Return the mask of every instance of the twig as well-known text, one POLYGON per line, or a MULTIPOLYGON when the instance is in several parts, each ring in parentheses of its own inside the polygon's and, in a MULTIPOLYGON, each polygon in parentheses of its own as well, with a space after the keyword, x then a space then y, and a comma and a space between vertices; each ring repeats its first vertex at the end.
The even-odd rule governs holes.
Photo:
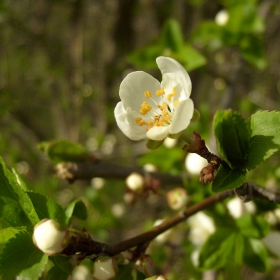
POLYGON ((210 197, 201 202, 191 206, 185 210, 170 218, 165 220, 164 222, 159 225, 154 227, 148 231, 134 237, 115 244, 109 244, 97 242, 91 239, 89 235, 85 235, 85 238, 78 237, 72 239, 66 249, 62 253, 67 255, 71 255, 75 254, 79 252, 84 256, 99 254, 105 254, 111 256, 116 255, 124 251, 134 247, 151 241, 160 234, 173 227, 198 212, 212 206, 218 202, 222 201, 227 198, 234 195, 234 191, 230 190, 210 197))
POLYGON ((156 172, 148 172, 141 168, 135 167, 127 167, 121 166, 107 162, 101 161, 96 162, 92 162, 74 163, 70 162, 57 164, 55 167, 57 174, 57 176, 61 178, 70 182, 77 180, 81 180, 90 179, 96 177, 109 178, 120 179, 124 179, 128 177, 132 172, 137 172, 144 176, 149 175, 153 178, 161 181, 162 185, 167 185, 169 184, 174 185, 183 184, 182 176, 175 176, 168 174, 156 172))

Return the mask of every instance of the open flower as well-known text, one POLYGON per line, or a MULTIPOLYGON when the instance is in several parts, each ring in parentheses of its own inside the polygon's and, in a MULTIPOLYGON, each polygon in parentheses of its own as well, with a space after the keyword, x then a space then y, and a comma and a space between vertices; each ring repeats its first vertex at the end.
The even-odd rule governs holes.
POLYGON ((188 74, 184 68, 174 59, 166 57, 158 57, 156 61, 162 74, 162 81, 161 83, 153 77, 145 72, 139 71, 133 72, 127 75, 120 85, 119 93, 121 101, 117 105, 114 112, 117 123, 119 127, 126 136, 133 140, 139 140, 147 138, 158 141, 164 140, 167 136, 179 133, 187 128, 193 115, 194 109, 193 101, 189 98, 191 93, 191 82, 188 74))

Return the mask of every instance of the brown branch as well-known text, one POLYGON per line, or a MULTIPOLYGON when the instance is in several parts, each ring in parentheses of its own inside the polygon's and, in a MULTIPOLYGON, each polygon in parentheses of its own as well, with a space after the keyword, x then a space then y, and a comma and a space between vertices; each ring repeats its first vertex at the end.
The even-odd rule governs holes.
POLYGON ((68 255, 72 255, 78 252, 80 252, 83 256, 87 256, 97 254, 105 254, 111 256, 116 255, 124 251, 129 249, 151 241, 160 234, 170 229, 191 216, 200 211, 212 206, 218 202, 222 201, 227 198, 234 195, 234 191, 230 190, 207 198, 203 201, 189 207, 185 210, 170 218, 165 220, 164 222, 159 225, 154 227, 148 231, 134 237, 115 244, 109 244, 97 242, 91 239, 90 236, 85 234, 85 238, 80 237, 72 239, 66 249, 61 253, 68 255))
POLYGON ((70 162, 57 164, 55 167, 57 174, 57 176, 70 182, 77 180, 81 180, 90 179, 96 177, 108 178, 121 179, 125 179, 133 172, 137 172, 144 176, 148 175, 155 179, 159 180, 163 184, 161 185, 166 185, 170 184, 175 185, 183 185, 183 180, 181 176, 176 176, 168 174, 156 172, 146 172, 143 168, 135 167, 128 167, 122 166, 108 162, 102 161, 96 161, 92 162, 74 163, 70 162))

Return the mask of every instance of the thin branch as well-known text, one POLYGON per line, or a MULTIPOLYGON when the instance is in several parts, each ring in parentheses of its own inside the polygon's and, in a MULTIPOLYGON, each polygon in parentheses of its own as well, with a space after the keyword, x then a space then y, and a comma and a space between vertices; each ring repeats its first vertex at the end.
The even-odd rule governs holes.
POLYGON ((76 180, 80 180, 91 179, 95 177, 109 178, 120 179, 125 179, 133 172, 137 172, 144 176, 149 176, 160 181, 164 186, 169 184, 174 185, 183 185, 183 180, 181 176, 176 176, 168 174, 156 172, 146 172, 143 168, 135 167, 128 167, 122 166, 108 162, 102 161, 96 161, 92 162, 74 163, 70 162, 57 164, 55 167, 57 174, 57 176, 65 180, 72 182, 76 180))
POLYGON ((63 252, 63 254, 70 255, 80 252, 83 256, 87 256, 97 254, 105 254, 111 256, 116 255, 124 251, 129 249, 151 241, 160 234, 170 229, 191 216, 200 211, 212 206, 218 202, 222 201, 227 198, 234 195, 234 191, 230 190, 210 197, 201 202, 196 204, 189 207, 185 210, 170 218, 165 220, 164 222, 159 225, 154 227, 148 231, 134 237, 115 244, 109 244, 97 242, 91 239, 90 236, 85 234, 85 238, 80 237, 72 239, 67 247, 63 252))

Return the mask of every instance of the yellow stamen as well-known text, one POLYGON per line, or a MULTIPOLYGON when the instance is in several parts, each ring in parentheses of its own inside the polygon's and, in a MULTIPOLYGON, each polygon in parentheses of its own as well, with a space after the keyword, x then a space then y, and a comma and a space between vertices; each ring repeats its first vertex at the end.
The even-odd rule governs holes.
POLYGON ((152 96, 152 93, 149 91, 145 91, 144 94, 145 97, 148 98, 152 96))
POLYGON ((172 101, 171 100, 173 96, 173 94, 168 94, 167 97, 168 101, 172 101))
POLYGON ((179 103, 179 100, 175 100, 174 103, 175 108, 179 103))
POLYGON ((172 93, 174 96, 177 92, 176 87, 177 86, 173 87, 172 93))
POLYGON ((165 94, 164 88, 160 88, 162 89, 156 90, 156 94, 157 96, 161 96, 161 95, 165 94))

